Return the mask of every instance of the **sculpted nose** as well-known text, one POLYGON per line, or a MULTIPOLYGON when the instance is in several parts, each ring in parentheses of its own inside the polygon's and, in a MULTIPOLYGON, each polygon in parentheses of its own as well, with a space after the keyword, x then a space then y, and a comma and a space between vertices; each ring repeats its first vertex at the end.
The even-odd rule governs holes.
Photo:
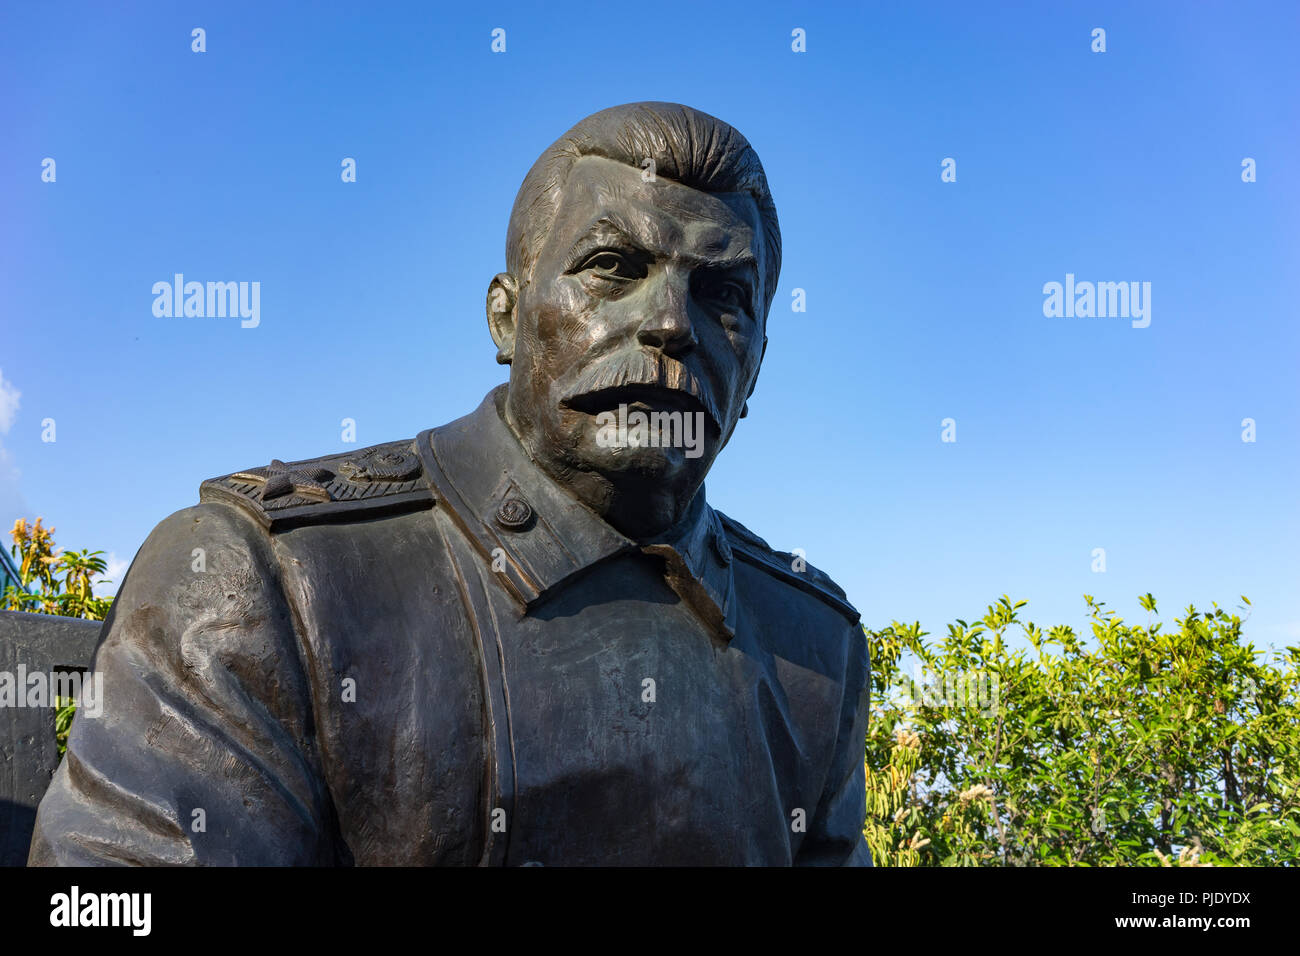
POLYGON ((637 340, 642 345, 659 349, 669 355, 676 356, 684 354, 694 348, 698 341, 689 314, 687 285, 684 279, 680 281, 670 276, 665 276, 660 279, 659 287, 649 305, 649 312, 639 326, 636 333, 637 340))

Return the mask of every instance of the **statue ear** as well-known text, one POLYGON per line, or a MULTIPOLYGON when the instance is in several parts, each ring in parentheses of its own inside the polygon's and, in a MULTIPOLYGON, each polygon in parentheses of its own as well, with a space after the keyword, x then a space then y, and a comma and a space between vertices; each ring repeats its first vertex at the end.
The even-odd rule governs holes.
POLYGON ((514 276, 508 273, 498 273, 491 281, 487 296, 486 311, 490 333, 494 342, 498 347, 496 361, 500 364, 511 364, 513 359, 516 325, 515 319, 518 285, 514 276))
MULTIPOLYGON (((759 367, 756 369, 753 381, 747 394, 746 399, 752 395, 757 383, 758 374, 761 369, 761 365, 765 354, 768 343, 768 339, 765 334, 763 342, 762 351, 760 355, 759 367)), ((747 417, 748 412, 747 401, 742 405, 742 409, 739 418, 747 417)))

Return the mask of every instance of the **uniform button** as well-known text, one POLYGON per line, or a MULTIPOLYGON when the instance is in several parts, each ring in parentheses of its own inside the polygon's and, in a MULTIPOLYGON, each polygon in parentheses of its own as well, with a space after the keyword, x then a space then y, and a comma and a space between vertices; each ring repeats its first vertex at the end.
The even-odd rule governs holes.
POLYGON ((496 512, 496 519, 499 525, 510 530, 517 530, 527 526, 533 516, 533 511, 528 503, 518 497, 511 497, 503 501, 496 512))

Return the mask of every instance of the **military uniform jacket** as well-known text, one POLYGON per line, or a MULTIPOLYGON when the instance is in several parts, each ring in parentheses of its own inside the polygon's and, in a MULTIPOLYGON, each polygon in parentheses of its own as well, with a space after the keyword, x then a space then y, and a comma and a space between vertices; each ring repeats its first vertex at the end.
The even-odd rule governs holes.
POLYGON ((66 755, 39 809, 30 860, 34 864, 439 865, 870 864, 862 832, 869 658, 857 614, 830 580, 708 507, 702 488, 683 520, 661 539, 634 543, 570 496, 529 459, 502 418, 503 386, 469 416, 406 441, 289 465, 280 462, 203 483, 200 503, 163 520, 139 551, 107 619, 94 667, 104 675, 103 714, 76 718, 66 755))

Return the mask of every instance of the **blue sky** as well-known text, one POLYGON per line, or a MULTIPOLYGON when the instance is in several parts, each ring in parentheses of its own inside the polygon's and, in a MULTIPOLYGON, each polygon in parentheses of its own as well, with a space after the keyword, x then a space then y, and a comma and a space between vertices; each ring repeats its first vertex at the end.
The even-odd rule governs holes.
POLYGON ((449 12, 424 4, 72 4, 4 9, 0 34, 0 220, 0 522, 43 515, 64 547, 111 550, 119 571, 161 517, 195 502, 200 480, 237 469, 342 450, 341 419, 355 419, 359 445, 397 439, 465 414, 503 377, 483 317, 488 280, 504 267, 504 231, 515 192, 537 154, 587 113, 643 98, 684 102, 732 122, 759 150, 782 221, 785 266, 768 326, 770 346, 750 412, 708 479, 709 500, 784 550, 799 548, 843 585, 869 625, 918 619, 932 632, 1009 592, 1038 623, 1084 625, 1084 592, 1141 621, 1135 596, 1152 590, 1166 619, 1188 604, 1254 602, 1248 631, 1260 646, 1300 641, 1296 279, 1300 272, 1300 73, 1294 68, 1300 6, 1251 2, 1215 4, 664 4, 469 5, 449 12), (155 317, 151 287, 179 272, 192 279, 261 282, 261 325, 244 330, 237 319, 155 317), (1139 329, 1123 318, 1045 318, 1043 286, 1070 273, 1081 280, 1151 282, 1151 325, 1139 329), (340 182, 342 158, 357 159, 357 182, 340 182), (956 159, 957 182, 941 182, 941 160, 956 159), (191 52, 192 28, 206 29, 206 53, 191 52), (491 52, 491 30, 506 29, 506 53, 491 52), (806 30, 807 53, 791 51, 792 29, 806 30), (1106 53, 1091 52, 1093 28, 1106 29, 1106 53), (1257 161, 1257 182, 1241 182, 1244 157, 1257 161), (956 443, 940 441, 943 418, 956 420, 956 443), (41 182, 43 158, 56 160, 56 182, 41 182), (793 289, 806 290, 807 312, 791 311, 793 289), (1257 441, 1242 442, 1242 419, 1255 419, 1257 441), (1093 548, 1106 549, 1106 572, 1093 572, 1093 548), (41 441, 45 418, 55 419, 56 442, 41 441))

